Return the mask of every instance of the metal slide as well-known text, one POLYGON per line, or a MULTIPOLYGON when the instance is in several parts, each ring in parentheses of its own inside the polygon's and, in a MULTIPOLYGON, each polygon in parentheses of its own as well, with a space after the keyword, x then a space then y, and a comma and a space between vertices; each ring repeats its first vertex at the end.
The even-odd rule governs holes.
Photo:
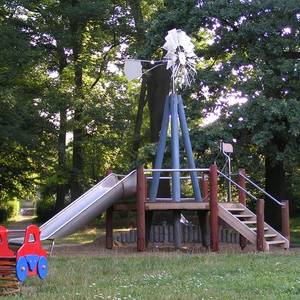
MULTIPOLYGON (((119 181, 116 174, 110 174, 97 184, 49 220, 40 227, 41 235, 41 240, 52 240, 70 235, 77 231, 87 224, 102 213, 114 203, 122 198, 133 196, 136 192, 136 171, 133 171, 119 181)), ((18 243, 18 239, 12 239, 9 243, 18 243)))

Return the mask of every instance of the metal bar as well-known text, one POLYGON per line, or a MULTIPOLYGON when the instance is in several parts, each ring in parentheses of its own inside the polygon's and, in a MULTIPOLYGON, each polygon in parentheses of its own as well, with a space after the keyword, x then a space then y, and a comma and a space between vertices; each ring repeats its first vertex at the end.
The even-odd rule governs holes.
MULTIPOLYGON (((223 155, 227 158, 228 168, 228 176, 231 180, 231 159, 229 155, 223 150, 222 151, 223 155)), ((231 182, 232 181, 228 180, 228 200, 230 203, 232 199, 231 186, 231 182)))
MULTIPOLYGON (((177 96, 178 102, 178 110, 179 118, 181 126, 182 133, 184 145, 186 151, 188 163, 189 168, 196 168, 192 150, 192 147, 189 134, 189 130, 187 125, 186 116, 184 110, 183 101, 181 96, 177 96)), ((197 175, 195 171, 191 171, 190 174, 196 202, 197 201, 202 201, 200 188, 198 178, 197 180, 197 175)))
MULTIPOLYGON (((173 177, 169 176, 161 176, 160 179, 170 179, 173 177)), ((180 179, 191 179, 191 177, 189 176, 180 176, 180 179)), ((149 179, 153 179, 153 178, 152 176, 148 176, 145 178, 149 179)), ((195 178, 199 179, 203 178, 200 176, 198 176, 195 178)))
POLYGON ((201 172, 209 172, 210 169, 208 168, 197 168, 193 169, 189 168, 181 168, 183 169, 178 168, 178 169, 169 168, 163 169, 156 168, 152 169, 145 169, 144 172, 188 172, 192 171, 201 172))
POLYGON ((49 256, 52 256, 55 244, 55 239, 53 239, 51 245, 49 253, 49 256))
POLYGON ((243 188, 238 184, 230 178, 224 174, 220 171, 218 169, 218 174, 219 174, 228 180, 232 181, 230 182, 232 183, 247 194, 249 197, 257 201, 257 198, 254 196, 249 192, 243 188))
POLYGON ((271 200, 275 201, 278 205, 282 206, 285 204, 283 204, 271 195, 268 193, 263 189, 256 184, 246 176, 242 174, 239 175, 242 176, 244 178, 256 188, 271 199, 271 200))
MULTIPOLYGON (((179 145, 178 120, 178 99, 176 95, 172 94, 170 97, 170 101, 171 123, 171 150, 172 168, 176 169, 180 169, 179 145)), ((177 171, 172 173, 172 197, 174 201, 179 201, 180 195, 180 173, 181 172, 177 171)))
MULTIPOLYGON (((154 200, 158 201, 161 201, 172 202, 172 198, 168 198, 167 197, 163 198, 157 198, 154 200)), ((180 198, 180 202, 189 201, 193 201, 194 199, 195 198, 190 198, 186 197, 188 198, 180 198)), ((148 198, 146 198, 146 201, 151 200, 148 198)))
MULTIPOLYGON (((168 95, 165 100, 165 104, 164 109, 162 122, 160 136, 159 142, 156 155, 154 166, 155 169, 161 168, 163 160, 166 143, 167 133, 169 123, 170 107, 169 108, 170 100, 168 95)), ((157 196, 159 185, 160 171, 154 173, 149 193, 149 198, 150 198, 152 202, 157 196)))

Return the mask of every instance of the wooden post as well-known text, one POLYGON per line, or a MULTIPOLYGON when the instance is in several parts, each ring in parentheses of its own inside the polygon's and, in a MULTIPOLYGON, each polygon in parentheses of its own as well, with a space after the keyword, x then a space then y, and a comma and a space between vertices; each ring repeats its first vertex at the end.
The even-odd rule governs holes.
MULTIPOLYGON (((202 246, 208 249, 209 245, 209 216, 208 211, 198 211, 198 216, 199 224, 201 232, 202 240, 202 246)), ((202 193, 203 202, 208 202, 209 200, 209 194, 208 179, 208 175, 204 173, 202 173, 201 183, 202 193)))
POLYGON ((106 248, 108 249, 112 249, 113 247, 113 206, 112 206, 106 210, 106 248))
MULTIPOLYGON (((245 170, 243 169, 239 169, 238 175, 239 174, 238 178, 238 182, 239 186, 241 186, 244 190, 246 187, 246 181, 244 177, 240 175, 244 175, 245 177, 245 170)), ((243 190, 239 189, 238 194, 239 202, 244 205, 246 206, 246 194, 243 190)))
POLYGON ((282 200, 282 204, 283 204, 281 212, 282 214, 282 235, 287 239, 290 241, 290 234, 289 217, 289 201, 287 200, 282 200))
POLYGON ((203 200, 204 202, 208 202, 209 193, 208 188, 208 179, 207 174, 203 173, 202 175, 201 184, 203 196, 203 200))
MULTIPOLYGON (((106 210, 106 248, 108 249, 112 249, 113 247, 113 208, 112 206, 106 210)), ((110 168, 106 173, 107 176, 112 173, 112 170, 110 168)))
POLYGON ((144 170, 143 166, 138 166, 137 171, 137 251, 145 251, 146 247, 145 240, 145 210, 146 190, 146 179, 144 174, 144 170))
POLYGON ((264 251, 265 249, 264 227, 264 200, 262 199, 258 199, 257 202, 257 214, 256 212, 257 218, 257 251, 264 251))
MULTIPOLYGON (((238 173, 239 174, 238 178, 238 182, 239 186, 241 186, 244 190, 246 187, 246 181, 244 177, 242 175, 246 176, 245 175, 245 171, 244 169, 240 169, 238 173)), ((246 194, 243 190, 239 189, 238 193, 239 203, 244 204, 242 205, 246 206, 246 194)), ((247 243, 247 239, 244 236, 240 235, 239 236, 239 240, 240 246, 242 250, 246 247, 247 243)))
POLYGON ((202 246, 208 249, 209 245, 209 216, 208 211, 198 211, 198 216, 199 224, 201 232, 202 242, 202 246))
POLYGON ((218 179, 217 166, 218 165, 214 164, 210 166, 210 238, 211 250, 217 252, 215 251, 219 251, 218 227, 218 179))

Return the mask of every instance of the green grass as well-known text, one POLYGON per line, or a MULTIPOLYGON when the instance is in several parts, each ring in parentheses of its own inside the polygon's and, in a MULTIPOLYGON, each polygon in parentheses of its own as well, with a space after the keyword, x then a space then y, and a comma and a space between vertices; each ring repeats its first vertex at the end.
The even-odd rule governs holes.
POLYGON ((22 288, 22 295, 4 298, 7 299, 37 299, 41 300, 60 299, 176 299, 277 299, 300 299, 300 273, 299 254, 221 254, 183 255, 171 254, 159 256, 153 254, 117 257, 53 257, 49 259, 50 272, 48 277, 44 282, 32 277, 26 280, 22 288))
POLYGON ((290 221, 291 241, 292 244, 300 245, 300 219, 299 217, 297 218, 292 218, 290 221))
MULTIPOLYGON (((94 227, 85 227, 85 228, 69 236, 62 238, 56 239, 55 242, 56 245, 63 244, 85 244, 93 242, 96 238, 104 234, 105 234, 105 230, 94 227)), ((50 241, 48 242, 46 241, 42 243, 45 244, 50 243, 50 241)))

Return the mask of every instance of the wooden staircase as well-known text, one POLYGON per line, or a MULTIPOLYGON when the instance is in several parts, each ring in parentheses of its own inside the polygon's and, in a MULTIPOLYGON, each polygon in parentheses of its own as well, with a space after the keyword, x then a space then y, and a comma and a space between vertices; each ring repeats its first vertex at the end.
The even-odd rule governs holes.
MULTIPOLYGON (((218 203, 218 216, 225 222, 247 239, 250 243, 256 244, 257 239, 256 230, 256 215, 244 205, 240 203, 218 203)), ((264 247, 265 251, 270 251, 270 245, 279 246, 285 249, 289 248, 289 241, 283 236, 269 225, 266 223, 264 223, 265 238, 265 242, 264 247)))

